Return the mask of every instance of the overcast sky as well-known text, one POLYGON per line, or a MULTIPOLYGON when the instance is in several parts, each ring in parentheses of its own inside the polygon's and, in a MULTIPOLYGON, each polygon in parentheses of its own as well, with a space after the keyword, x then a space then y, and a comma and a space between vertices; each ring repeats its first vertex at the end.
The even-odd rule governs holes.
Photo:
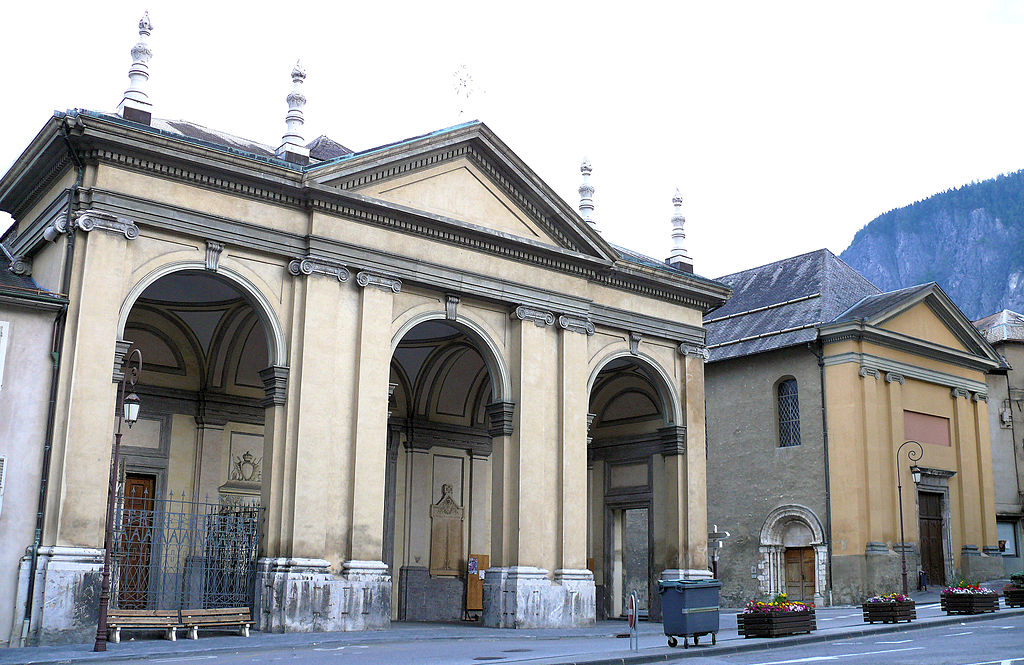
POLYGON ((879 214, 948 188, 1024 168, 1024 0, 829 2, 545 2, 260 2, 232 3, 149 0, 144 2, 28 2, 5 6, 0 17, 0 83, 7 99, 0 106, 0 169, 8 168, 55 109, 113 110, 122 97, 141 10, 149 8, 153 26, 150 92, 157 117, 185 119, 275 146, 282 136, 292 64, 300 56, 308 71, 305 139, 324 133, 356 151, 472 119, 483 120, 556 191, 575 207, 581 158, 592 160, 597 223, 608 240, 663 259, 668 255, 672 193, 677 185, 683 193, 688 248, 699 274, 718 276, 818 248, 842 252, 858 229, 879 214), (454 73, 465 64, 476 86, 465 113, 459 116, 454 73))

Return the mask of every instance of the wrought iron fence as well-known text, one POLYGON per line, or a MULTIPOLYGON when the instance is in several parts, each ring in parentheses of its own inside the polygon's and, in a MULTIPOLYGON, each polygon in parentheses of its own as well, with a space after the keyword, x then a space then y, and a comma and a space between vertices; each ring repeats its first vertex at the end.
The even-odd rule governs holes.
POLYGON ((253 606, 261 508, 255 501, 195 501, 183 494, 175 496, 173 492, 166 498, 152 498, 147 491, 133 487, 118 497, 112 548, 112 574, 111 607, 121 609, 187 609, 253 606))

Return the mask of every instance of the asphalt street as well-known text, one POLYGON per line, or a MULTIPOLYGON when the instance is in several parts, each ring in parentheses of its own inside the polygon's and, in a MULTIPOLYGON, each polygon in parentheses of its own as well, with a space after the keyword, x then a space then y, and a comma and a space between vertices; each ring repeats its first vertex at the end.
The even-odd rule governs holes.
POLYGON ((897 665, 1024 665, 1024 614, 986 621, 965 622, 928 628, 788 646, 782 638, 769 650, 727 654, 715 653, 724 645, 669 649, 660 633, 648 629, 640 638, 640 652, 628 652, 625 639, 587 637, 540 640, 533 638, 517 639, 513 637, 395 642, 310 646, 270 647, 233 653, 164 655, 147 658, 142 662, 188 665, 204 663, 234 665, 259 663, 365 665, 480 665, 484 663, 541 663, 564 664, 599 660, 609 663, 616 659, 642 657, 661 660, 666 655, 678 657, 678 662, 696 665, 715 663, 726 665, 796 665, 806 663, 835 663, 843 665, 874 665, 878 663, 897 665))

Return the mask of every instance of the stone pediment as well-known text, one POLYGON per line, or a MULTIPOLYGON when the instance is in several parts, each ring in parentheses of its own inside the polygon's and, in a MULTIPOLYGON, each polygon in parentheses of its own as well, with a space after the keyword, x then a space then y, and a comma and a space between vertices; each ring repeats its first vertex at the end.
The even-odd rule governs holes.
POLYGON ((474 122, 382 148, 354 154, 310 169, 309 176, 314 183, 358 194, 366 200, 377 200, 487 230, 511 240, 518 238, 613 262, 619 257, 614 249, 483 124, 474 122))

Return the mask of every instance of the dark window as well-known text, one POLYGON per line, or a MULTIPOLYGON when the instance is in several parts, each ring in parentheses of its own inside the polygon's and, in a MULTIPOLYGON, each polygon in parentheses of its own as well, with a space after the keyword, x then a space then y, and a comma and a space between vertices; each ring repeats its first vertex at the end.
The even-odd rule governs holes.
POLYGON ((800 423, 797 382, 795 379, 785 379, 778 384, 777 394, 779 429, 779 447, 800 446, 800 423))

